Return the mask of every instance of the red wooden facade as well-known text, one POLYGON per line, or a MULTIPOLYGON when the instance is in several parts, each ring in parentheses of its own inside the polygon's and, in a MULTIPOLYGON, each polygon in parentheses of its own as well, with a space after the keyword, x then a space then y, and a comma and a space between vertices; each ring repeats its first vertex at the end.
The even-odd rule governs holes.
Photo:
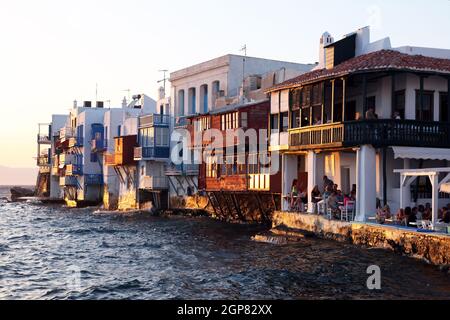
POLYGON ((225 107, 223 111, 219 110, 205 115, 194 116, 189 119, 188 126, 191 135, 193 148, 201 150, 204 160, 206 157, 205 147, 212 143, 211 136, 205 133, 209 129, 214 129, 221 132, 225 147, 235 147, 234 157, 227 157, 223 150, 215 150, 215 154, 209 155, 209 159, 208 163, 201 165, 198 180, 199 189, 203 189, 208 192, 217 191, 242 192, 260 192, 281 193, 281 171, 275 175, 264 173, 264 166, 260 165, 250 164, 249 158, 258 159, 258 155, 253 153, 249 153, 250 150, 248 138, 245 142, 245 153, 241 153, 244 149, 242 145, 240 150, 238 139, 227 141, 226 135, 241 128, 245 131, 252 129, 256 131, 256 136, 260 142, 260 133, 264 135, 263 139, 267 138, 268 121, 270 112, 270 102, 266 100, 265 101, 233 107, 225 107), (195 145, 195 134, 203 133, 201 145, 195 145), (245 165, 241 160, 245 158, 245 165), (258 130, 266 130, 262 133, 258 130), (223 159, 222 163, 217 159, 223 159))

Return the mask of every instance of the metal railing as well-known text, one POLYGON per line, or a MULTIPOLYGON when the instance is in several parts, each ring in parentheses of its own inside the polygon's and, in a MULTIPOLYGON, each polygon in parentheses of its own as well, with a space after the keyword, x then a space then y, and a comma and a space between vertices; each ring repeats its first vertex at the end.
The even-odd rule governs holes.
POLYGON ((103 176, 100 174, 86 174, 84 177, 84 181, 85 185, 102 185, 103 183, 103 176))
POLYGON ((142 128, 149 127, 157 125, 166 125, 168 126, 170 122, 170 116, 168 115, 154 114, 150 115, 140 117, 140 123, 139 127, 142 128))
POLYGON ((423 147, 450 148, 450 123, 436 122, 427 122, 411 120, 399 120, 381 119, 379 120, 365 120, 331 124, 313 126, 289 130, 290 138, 290 147, 301 149, 309 149, 317 147, 334 147, 343 146, 350 147, 368 144, 376 147, 393 146, 402 146, 423 147))
POLYGON ((345 144, 351 146, 355 145, 370 144, 381 147, 384 146, 402 146, 446 148, 450 147, 450 123, 436 122, 427 122, 411 120, 395 120, 384 119, 380 120, 368 120, 349 122, 345 123, 345 144))

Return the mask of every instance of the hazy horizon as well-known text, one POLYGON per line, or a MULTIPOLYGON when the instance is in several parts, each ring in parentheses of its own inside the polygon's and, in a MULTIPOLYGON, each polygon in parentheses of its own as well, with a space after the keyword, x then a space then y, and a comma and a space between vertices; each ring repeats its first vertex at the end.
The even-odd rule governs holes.
POLYGON ((200 0, 145 1, 141 0, 119 1, 57 1, 5 0, 0 2, 0 26, 7 31, 0 34, 0 48, 2 55, 0 62, 0 87, 5 94, 1 98, 0 118, 4 120, 0 130, 0 165, 24 169, 35 167, 37 122, 47 123, 51 121, 51 114, 67 114, 74 100, 95 100, 96 83, 98 86, 98 99, 106 102, 106 106, 119 106, 128 88, 133 93, 145 93, 155 98, 162 74, 157 71, 165 68, 172 71, 230 53, 241 54, 239 50, 246 43, 250 56, 312 64, 318 60, 318 48, 320 35, 327 30, 337 39, 361 27, 371 25, 373 41, 390 36, 393 46, 411 45, 416 46, 450 48, 450 21, 447 16, 450 8, 450 1, 444 0, 433 1, 433 5, 423 1, 345 1, 337 2, 329 0, 307 1, 279 0, 274 7, 274 1, 245 1, 231 0, 223 2, 200 0))

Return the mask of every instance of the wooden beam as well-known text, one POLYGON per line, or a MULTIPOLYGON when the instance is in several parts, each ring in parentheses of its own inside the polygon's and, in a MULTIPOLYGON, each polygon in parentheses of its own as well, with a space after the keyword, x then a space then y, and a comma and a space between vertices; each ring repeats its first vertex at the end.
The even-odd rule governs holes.
POLYGON ((364 73, 362 82, 363 92, 363 113, 362 117, 365 119, 366 118, 366 114, 368 110, 367 109, 367 75, 365 74, 364 73))
POLYGON ((342 78, 343 91, 342 94, 342 122, 345 122, 345 118, 346 104, 346 79, 344 78, 342 78))
POLYGON ((448 86, 447 91, 447 121, 450 122, 450 77, 448 77, 447 80, 447 88, 448 86))
POLYGON ((335 79, 331 80, 332 87, 331 108, 331 123, 334 123, 334 118, 335 100, 335 79))
POLYGON ((388 203, 387 198, 387 149, 386 147, 382 149, 382 153, 383 169, 383 199, 384 205, 385 207, 388 203))
POLYGON ((391 78, 391 114, 393 117, 394 113, 394 112, 398 111, 394 109, 395 107, 396 98, 395 100, 396 85, 396 74, 394 73, 392 73, 391 78))
POLYGON ((424 108, 424 77, 422 76, 420 76, 420 84, 419 97, 420 95, 419 101, 420 105, 419 106, 420 109, 418 110, 420 111, 419 114, 420 119, 415 118, 417 119, 415 120, 422 120, 422 115, 424 108))
POLYGON ((326 123, 325 118, 325 99, 326 85, 326 81, 323 81, 322 84, 322 103, 321 116, 322 124, 324 124, 326 123))

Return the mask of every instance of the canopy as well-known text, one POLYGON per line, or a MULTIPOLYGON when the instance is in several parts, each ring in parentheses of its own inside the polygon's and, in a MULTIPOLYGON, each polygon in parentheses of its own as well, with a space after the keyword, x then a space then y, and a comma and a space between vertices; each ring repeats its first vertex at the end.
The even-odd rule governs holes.
POLYGON ((442 185, 440 191, 445 193, 449 193, 450 195, 450 183, 446 183, 442 185))
POLYGON ((435 160, 445 160, 450 161, 450 149, 427 148, 407 147, 393 147, 394 153, 396 159, 412 159, 435 160))

